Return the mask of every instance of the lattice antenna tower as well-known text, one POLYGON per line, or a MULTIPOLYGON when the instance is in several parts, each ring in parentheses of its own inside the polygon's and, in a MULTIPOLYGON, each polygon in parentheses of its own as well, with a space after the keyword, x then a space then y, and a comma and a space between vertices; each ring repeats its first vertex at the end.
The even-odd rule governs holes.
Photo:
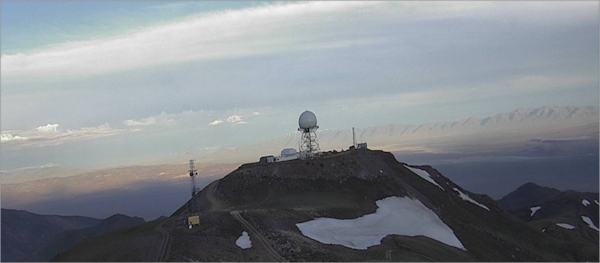
POLYGON ((299 120, 299 126, 298 131, 302 131, 300 146, 301 157, 303 154, 303 152, 305 157, 311 157, 320 150, 319 144, 317 138, 316 131, 319 127, 317 124, 317 119, 314 113, 307 110, 300 115, 299 120))
POLYGON ((193 198, 197 193, 197 190, 195 178, 197 174, 197 170, 195 168, 194 160, 189 160, 189 162, 190 168, 189 173, 191 180, 191 194, 193 198))

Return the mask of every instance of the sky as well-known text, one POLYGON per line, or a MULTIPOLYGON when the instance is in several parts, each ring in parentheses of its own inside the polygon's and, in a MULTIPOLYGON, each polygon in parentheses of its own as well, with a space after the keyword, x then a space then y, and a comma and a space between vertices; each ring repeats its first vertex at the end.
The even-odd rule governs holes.
POLYGON ((483 117, 520 108, 533 108, 548 105, 599 106, 599 3, 590 1, 582 2, 371 2, 262 2, 60 1, 1 1, 1 72, 0 109, 2 170, 50 164, 89 168, 115 165, 185 153, 192 156, 212 149, 237 147, 254 144, 297 131, 297 117, 305 110, 314 111, 322 129, 362 128, 388 124, 414 124, 452 121, 467 117, 483 117))

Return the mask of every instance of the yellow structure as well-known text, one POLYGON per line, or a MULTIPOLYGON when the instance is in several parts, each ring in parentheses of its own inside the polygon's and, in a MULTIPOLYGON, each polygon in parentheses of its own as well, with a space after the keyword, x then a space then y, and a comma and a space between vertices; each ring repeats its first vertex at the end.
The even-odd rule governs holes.
POLYGON ((191 216, 189 217, 188 218, 188 225, 192 226, 195 225, 199 225, 200 219, 199 221, 199 216, 191 216))

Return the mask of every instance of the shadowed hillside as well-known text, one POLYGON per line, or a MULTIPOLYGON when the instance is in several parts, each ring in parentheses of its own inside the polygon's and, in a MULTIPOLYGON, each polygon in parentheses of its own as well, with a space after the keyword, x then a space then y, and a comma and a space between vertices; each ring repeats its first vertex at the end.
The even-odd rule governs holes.
POLYGON ((6 209, 2 209, 1 213, 2 221, 2 261, 20 261, 53 238, 65 231, 85 228, 97 225, 103 221, 100 219, 78 216, 39 215, 20 210, 6 209))
POLYGON ((508 195, 502 198, 498 203, 514 215, 528 224, 535 229, 539 231, 557 238, 557 239, 584 242, 589 242, 597 246, 599 241, 598 226, 599 220, 598 216, 599 210, 598 202, 599 198, 599 193, 584 193, 570 190, 562 192, 556 189, 541 186, 531 183, 527 183, 508 195))
POLYGON ((49 261, 58 254, 88 238, 103 234, 120 229, 132 227, 146 222, 141 218, 137 217, 130 217, 120 214, 116 214, 106 219, 94 226, 86 228, 66 231, 52 238, 44 245, 35 250, 32 255, 25 258, 24 261, 49 261))

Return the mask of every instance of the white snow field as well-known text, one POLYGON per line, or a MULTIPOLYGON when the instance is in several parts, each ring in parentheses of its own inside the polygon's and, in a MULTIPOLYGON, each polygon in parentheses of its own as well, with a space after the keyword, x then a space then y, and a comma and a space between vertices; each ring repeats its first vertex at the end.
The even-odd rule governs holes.
POLYGON ((244 249, 250 248, 252 246, 250 238, 247 232, 245 231, 243 231, 242 236, 239 237, 236 241, 236 245, 241 248, 244 249))
POLYGON ((585 216, 581 216, 582 220, 586 223, 587 223, 589 227, 597 231, 600 231, 600 229, 596 226, 595 226, 593 222, 589 217, 585 216))
POLYGON ((591 203, 586 199, 583 199, 582 201, 582 205, 587 206, 591 203))
POLYGON ((567 229, 574 229, 575 227, 569 224, 565 223, 556 223, 557 226, 567 229))
POLYGON ((537 207, 531 207, 531 209, 530 207, 531 213, 530 217, 534 217, 533 216, 540 208, 541 210, 541 206, 535 206, 537 207))
POLYGON ((461 198, 465 201, 467 201, 477 205, 486 210, 490 211, 490 209, 486 206, 474 200, 467 195, 463 193, 459 190, 457 188, 453 188, 454 191, 458 192, 461 198))
POLYGON ((405 167, 414 173, 418 175, 429 182, 437 186, 441 189, 444 190, 440 185, 433 180, 431 176, 428 172, 421 169, 415 168, 410 167, 405 165, 405 167))
POLYGON ((330 218, 319 218, 296 225, 304 235, 324 244, 336 244, 351 248, 364 250, 372 246, 381 244, 381 240, 388 235, 394 234, 408 236, 425 236, 462 250, 466 250, 454 233, 437 215, 418 200, 414 200, 407 197, 401 197, 391 196, 375 202, 378 207, 375 213, 362 216, 358 218, 345 220, 330 218))

